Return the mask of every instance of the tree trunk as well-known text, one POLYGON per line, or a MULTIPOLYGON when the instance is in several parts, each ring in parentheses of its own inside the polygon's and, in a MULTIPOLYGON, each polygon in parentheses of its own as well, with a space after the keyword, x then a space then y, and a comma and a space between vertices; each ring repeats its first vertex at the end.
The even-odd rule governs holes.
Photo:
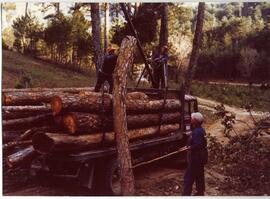
POLYGON ((52 100, 50 99, 57 94, 59 95, 59 92, 54 92, 47 91, 43 92, 27 92, 9 93, 3 93, 2 96, 2 101, 3 105, 9 106, 13 105, 11 106, 32 105, 41 105, 44 103, 48 103, 52 100))
POLYGON ((162 46, 167 45, 168 43, 168 3, 163 3, 162 10, 161 26, 160 30, 159 47, 159 51, 161 51, 162 46))
POLYGON ((53 124, 54 123, 54 119, 51 113, 46 113, 48 114, 43 114, 36 116, 25 118, 10 120, 2 120, 3 130, 18 130, 29 129, 29 128, 41 126, 53 124))
POLYGON ((92 42, 94 50, 94 61, 96 69, 96 75, 98 72, 99 68, 101 68, 103 60, 102 45, 101 39, 100 18, 99 3, 91 3, 91 13, 92 31, 92 42))
POLYGON ((109 11, 109 3, 105 3, 105 22, 104 29, 105 27, 104 34, 104 52, 105 54, 108 47, 109 43, 109 34, 110 26, 109 11))
POLYGON ((205 4, 204 2, 200 2, 198 8, 198 13, 197 17, 196 28, 194 37, 193 42, 193 46, 189 63, 187 71, 185 77, 185 92, 189 94, 190 92, 192 81, 194 70, 196 68, 197 62, 199 55, 199 50, 201 43, 202 39, 202 35, 204 16, 205 8, 205 4))
MULTIPOLYGON (((103 137, 102 132, 93 134, 76 136, 64 134, 65 133, 47 133, 48 131, 43 132, 37 133, 32 138, 33 145, 36 151, 40 153, 45 154, 52 152, 77 152, 85 150, 98 146, 102 143, 103 137)), ((163 135, 171 133, 179 130, 179 124, 172 124, 168 125, 161 125, 159 132, 159 126, 155 126, 146 128, 136 129, 128 131, 128 136, 129 140, 141 139, 153 136, 157 134, 163 135)), ((111 144, 115 143, 115 132, 105 132, 104 143, 107 144, 111 144)))
POLYGON ((28 2, 26 2, 25 7, 25 17, 29 16, 28 15, 28 2))
POLYGON ((39 115, 41 114, 48 113, 52 111, 50 105, 44 106, 2 106, 2 116, 4 120, 6 120, 22 118, 39 115))
POLYGON ((13 154, 7 157, 6 162, 9 167, 10 168, 14 168, 21 165, 28 163, 34 159, 38 155, 36 151, 34 150, 33 146, 30 146, 13 154))
POLYGON ((121 190, 121 194, 124 196, 134 195, 135 192, 134 177, 132 169, 131 155, 129 149, 129 141, 127 133, 127 128, 126 105, 126 94, 127 78, 128 70, 133 63, 134 56, 134 52, 136 45, 136 38, 130 36, 123 39, 120 50, 120 52, 115 69, 113 82, 114 80, 113 97, 113 109, 114 127, 114 131, 116 136, 117 152, 118 158, 120 165, 121 190))
POLYGON ((14 148, 15 147, 19 147, 20 145, 20 147, 24 146, 28 146, 32 144, 32 140, 25 140, 23 141, 12 141, 8 143, 3 145, 3 150, 9 150, 14 148))
MULTIPOLYGON (((86 96, 74 95, 67 95, 63 97, 57 96, 53 97, 51 103, 52 110, 54 115, 58 114, 62 112, 82 112, 95 113, 101 110, 102 106, 102 102, 101 93, 90 92, 92 93, 86 96)), ((127 106, 127 111, 129 114, 142 113, 151 113, 160 112, 163 108, 164 100, 127 100, 126 104, 127 106)), ((175 112, 175 110, 179 110, 181 105, 180 101, 175 99, 167 99, 164 108, 164 112, 175 112)), ((103 106, 104 110, 108 112, 112 111, 112 96, 108 94, 104 94, 104 102, 103 106)))
MULTIPOLYGON (((102 130, 102 128, 106 131, 113 131, 113 120, 112 115, 107 115, 102 119, 99 115, 95 114, 72 112, 73 113, 68 113, 63 116, 63 123, 66 130, 71 134, 82 134, 100 131, 102 130)), ((176 123, 180 121, 180 113, 176 112, 177 113, 167 113, 163 114, 161 121, 160 118, 160 114, 147 114, 131 115, 127 115, 127 120, 128 130, 133 129, 151 126, 162 124, 167 124, 176 123)))

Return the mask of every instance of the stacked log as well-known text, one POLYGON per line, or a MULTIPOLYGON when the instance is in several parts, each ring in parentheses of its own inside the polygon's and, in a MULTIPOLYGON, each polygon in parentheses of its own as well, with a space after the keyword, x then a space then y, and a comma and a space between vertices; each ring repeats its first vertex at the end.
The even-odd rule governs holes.
MULTIPOLYGON (((8 155, 6 158, 6 164, 11 168, 22 165, 27 162, 29 162, 40 154, 44 154, 57 152, 66 153, 70 153, 87 150, 104 145, 114 145, 115 137, 113 130, 112 104, 113 100, 112 95, 92 92, 93 88, 57 88, 53 89, 27 89, 21 90, 9 89, 3 90, 3 101, 2 112, 3 118, 4 152, 9 151, 8 155)), ((127 116, 128 138, 132 142, 138 139, 145 139, 152 136, 160 136, 174 132, 180 129, 180 104, 179 100, 171 99, 167 99, 164 105, 164 100, 154 100, 145 94, 140 92, 127 93, 126 102, 127 116)))

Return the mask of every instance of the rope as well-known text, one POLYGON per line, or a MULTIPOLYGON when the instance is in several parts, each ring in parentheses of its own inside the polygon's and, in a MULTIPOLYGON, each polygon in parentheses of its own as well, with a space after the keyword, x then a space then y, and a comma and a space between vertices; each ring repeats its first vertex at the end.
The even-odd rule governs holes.
POLYGON ((160 134, 161 126, 163 122, 162 123, 163 113, 164 112, 167 98, 167 94, 168 88, 166 80, 167 81, 166 75, 167 75, 165 70, 167 69, 165 69, 166 65, 164 64, 163 63, 163 67, 164 83, 164 87, 162 89, 163 98, 163 102, 161 110, 159 116, 159 125, 158 134, 160 134))
POLYGON ((104 100, 104 95, 105 91, 104 90, 105 85, 103 82, 102 87, 102 91, 101 100, 102 98, 101 105, 101 112, 100 116, 101 120, 101 124, 102 140, 102 146, 105 142, 106 132, 104 126, 105 115, 104 100))

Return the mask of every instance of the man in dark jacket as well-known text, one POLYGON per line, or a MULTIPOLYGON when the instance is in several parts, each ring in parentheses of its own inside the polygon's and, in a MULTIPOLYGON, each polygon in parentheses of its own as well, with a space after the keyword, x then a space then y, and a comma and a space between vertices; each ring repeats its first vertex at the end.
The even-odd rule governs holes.
POLYGON ((112 76, 116 65, 117 59, 118 56, 115 53, 115 49, 111 47, 110 46, 107 50, 107 53, 104 58, 102 67, 101 68, 99 71, 97 81, 95 88, 95 92, 99 92, 102 85, 106 80, 108 82, 110 87, 109 92, 110 93, 112 93, 113 87, 113 76, 112 76))
POLYGON ((168 53, 168 48, 165 44, 165 46, 163 46, 160 52, 160 53, 154 55, 153 60, 153 69, 155 85, 154 83, 153 87, 156 88, 163 88, 165 87, 164 76, 164 68, 163 68, 165 65, 165 70, 167 70, 167 63, 169 58, 168 53))
POLYGON ((191 195, 193 183, 195 182, 196 183, 196 187, 197 193, 194 195, 204 195, 205 188, 204 171, 204 166, 207 162, 208 155, 207 148, 207 142, 205 137, 206 135, 205 131, 201 126, 203 122, 203 117, 201 113, 197 112, 198 113, 192 113, 191 118, 192 132, 189 138, 188 143, 188 156, 187 154, 188 160, 188 166, 184 176, 184 185, 183 196, 187 196, 191 195))

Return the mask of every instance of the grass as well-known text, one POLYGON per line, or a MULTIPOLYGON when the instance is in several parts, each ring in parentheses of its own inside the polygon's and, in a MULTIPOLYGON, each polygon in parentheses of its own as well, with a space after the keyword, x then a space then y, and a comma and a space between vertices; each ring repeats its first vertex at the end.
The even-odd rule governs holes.
POLYGON ((246 104, 252 103, 254 107, 254 110, 266 111, 270 111, 270 90, 261 90, 260 88, 256 87, 251 87, 251 88, 244 86, 221 85, 215 85, 205 84, 194 81, 192 86, 191 93, 193 95, 214 100, 226 104, 244 108, 246 104))
POLYGON ((32 87, 77 87, 89 86, 94 85, 95 81, 94 75, 88 74, 88 75, 71 71, 69 70, 62 69, 54 65, 28 57, 24 56, 19 53, 3 50, 2 58, 2 88, 14 88, 18 83, 22 77, 23 73, 28 76, 31 80, 32 87))

